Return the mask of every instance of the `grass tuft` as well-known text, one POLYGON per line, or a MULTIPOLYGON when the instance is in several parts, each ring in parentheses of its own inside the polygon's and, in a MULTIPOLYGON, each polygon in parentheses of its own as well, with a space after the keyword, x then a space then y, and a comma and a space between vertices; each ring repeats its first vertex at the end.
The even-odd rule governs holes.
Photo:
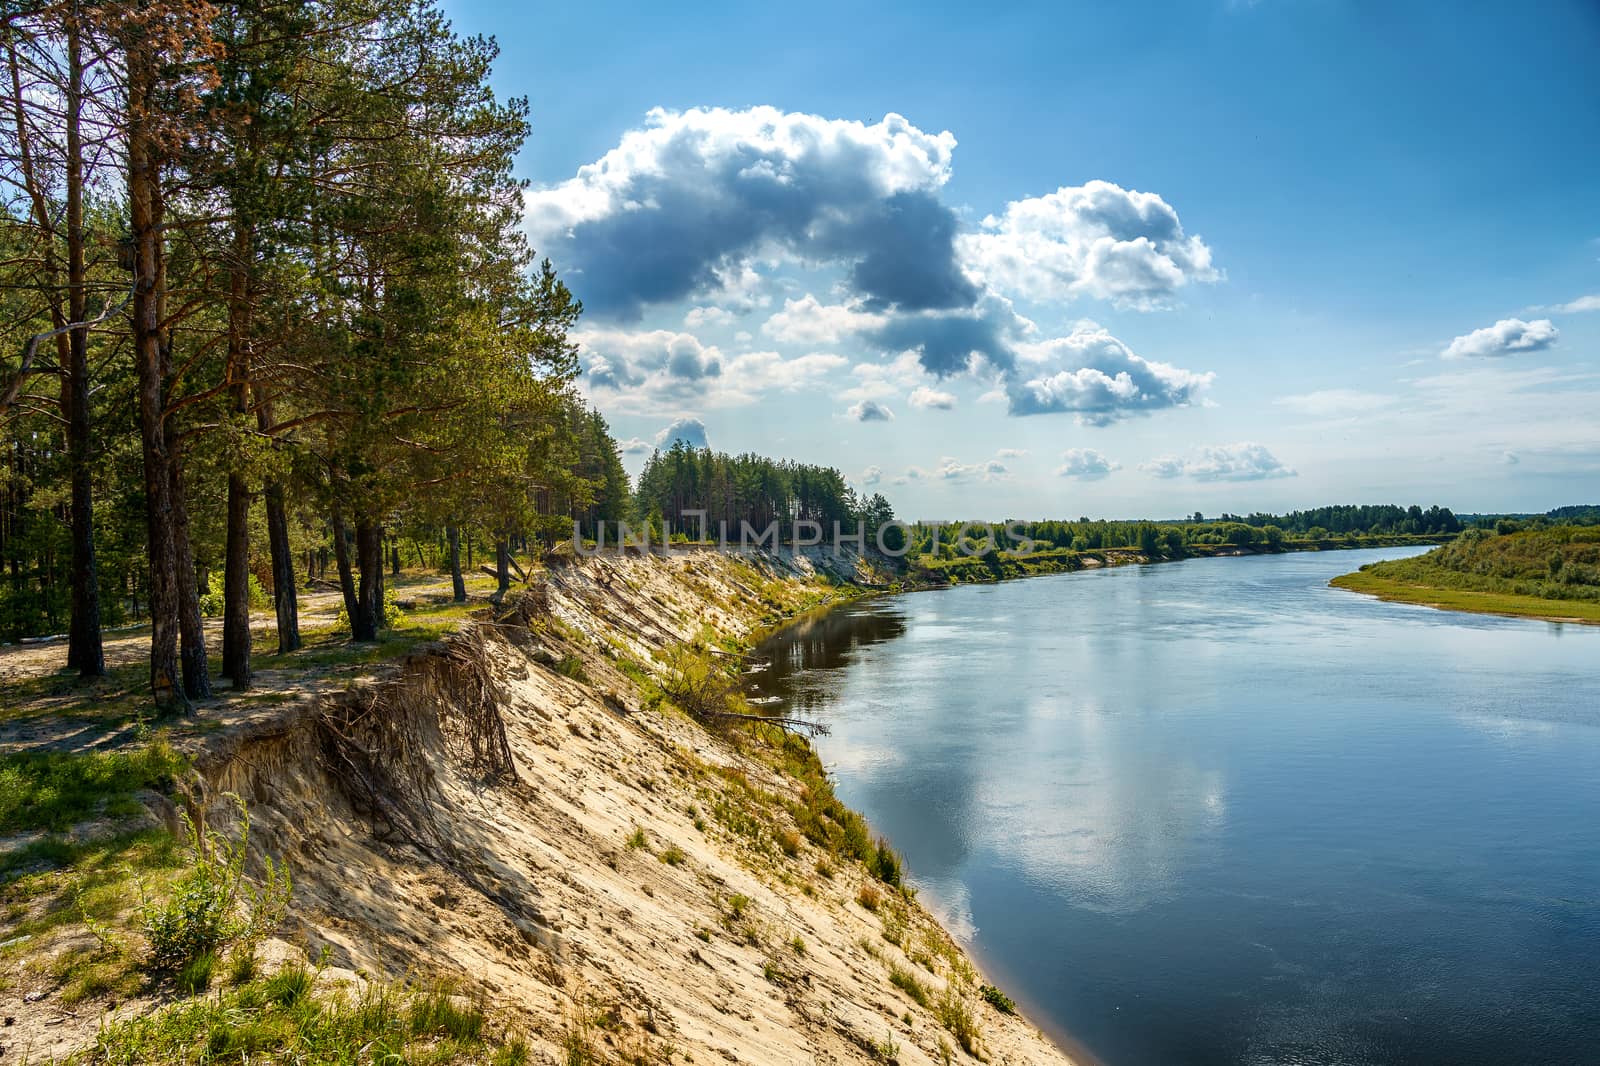
POLYGON ((975 1057, 980 1056, 979 1030, 970 1007, 962 996, 953 987, 947 989, 937 1003, 935 1010, 940 1022, 951 1034, 963 1050, 975 1057))
POLYGON ((928 1007, 930 1002, 927 990, 913 974, 896 965, 891 968, 890 979, 891 984, 905 992, 912 1000, 921 1006, 928 1007))

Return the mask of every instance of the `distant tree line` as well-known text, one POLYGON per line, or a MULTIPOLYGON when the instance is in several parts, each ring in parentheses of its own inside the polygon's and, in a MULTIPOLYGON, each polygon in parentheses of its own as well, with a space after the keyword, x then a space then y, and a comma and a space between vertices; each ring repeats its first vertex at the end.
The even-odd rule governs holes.
POLYGON ((1149 557, 1181 557, 1193 549, 1235 548, 1272 551, 1281 550, 1292 542, 1347 543, 1373 537, 1447 536, 1458 532, 1462 526, 1448 509, 1384 505, 1327 507, 1278 515, 1256 513, 1246 517, 1226 514, 1210 521, 1198 512, 1188 520, 1173 522, 1103 520, 1060 520, 992 522, 919 522, 910 527, 911 556, 969 554, 973 542, 993 539, 995 551, 1015 551, 1020 540, 1031 541, 1032 550, 1090 552, 1121 549, 1135 550, 1149 557))
POLYGON ((1574 505, 1555 508, 1543 514, 1488 514, 1467 516, 1466 524, 1473 528, 1489 530, 1502 535, 1527 530, 1545 529, 1554 526, 1585 526, 1600 525, 1600 505, 1574 505))
POLYGON ((1553 523, 1571 525, 1600 525, 1600 505, 1571 505, 1552 509, 1544 515, 1553 523))
POLYGON ((1398 534, 1443 534, 1459 532, 1463 526, 1450 509, 1434 505, 1425 510, 1417 505, 1402 507, 1395 505, 1337 505, 1289 512, 1281 515, 1255 513, 1245 517, 1223 514, 1219 520, 1225 523, 1241 523, 1260 528, 1273 525, 1289 533, 1314 537, 1352 533, 1371 535, 1398 534))
POLYGON ((679 439, 667 451, 652 453, 639 477, 633 500, 633 519, 661 532, 666 524, 685 536, 699 536, 702 511, 709 539, 718 539, 720 530, 727 529, 729 540, 737 540, 744 523, 758 533, 776 522, 785 541, 791 538, 794 522, 815 522, 829 539, 836 521, 841 529, 853 533, 860 522, 871 532, 894 519, 894 511, 882 494, 860 495, 848 485, 843 474, 835 468, 767 458, 751 454, 734 455, 693 448, 679 439))

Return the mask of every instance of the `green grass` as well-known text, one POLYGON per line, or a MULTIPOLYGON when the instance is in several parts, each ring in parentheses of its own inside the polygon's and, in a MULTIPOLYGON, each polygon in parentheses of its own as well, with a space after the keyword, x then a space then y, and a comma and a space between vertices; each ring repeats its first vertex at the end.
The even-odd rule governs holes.
POLYGON ((1335 578, 1329 583, 1335 587, 1375 596, 1382 600, 1419 604, 1443 609, 1521 617, 1568 619, 1591 623, 1600 623, 1600 603, 1510 593, 1449 588, 1392 578, 1369 570, 1363 570, 1335 578))
POLYGON ((184 769, 185 763, 162 738, 144 746, 85 754, 44 751, 23 751, 0 755, 0 833, 39 829, 62 832, 78 822, 102 815, 115 818, 137 813, 138 805, 132 796, 138 789, 166 789, 184 769))
POLYGON ((128 913, 142 891, 156 888, 175 875, 181 861, 176 839, 164 830, 147 830, 76 845, 49 838, 9 855, 0 867, 0 923, 12 945, 0 950, 0 964, 38 955, 38 946, 68 928, 93 930, 97 938, 94 944, 65 950, 49 958, 44 974, 67 1005, 111 994, 130 995, 145 984, 142 962, 128 935, 128 913))
POLYGON ((890 983, 904 992, 916 1003, 924 1007, 929 1006, 930 1002, 927 990, 913 974, 896 965, 890 970, 890 983))
POLYGON ((405 612, 400 625, 380 631, 379 640, 369 643, 349 642, 347 629, 335 624, 301 631, 305 646, 295 651, 281 655, 276 653, 276 636, 269 630, 258 636, 255 663, 257 669, 308 667, 333 667, 371 664, 400 657, 422 644, 441 639, 459 628, 461 622, 484 605, 470 602, 461 604, 443 603, 405 612))
POLYGON ((170 1064, 199 1062, 406 1063, 411 1064, 478 1063, 512 1066, 528 1061, 528 1047, 518 1039, 492 1035, 489 1017, 478 1003, 458 997, 447 983, 415 988, 374 984, 359 994, 313 995, 314 974, 300 967, 288 967, 271 976, 254 978, 237 987, 180 1001, 152 1014, 102 1028, 95 1047, 73 1061, 112 1064, 170 1064))
POLYGON ((556 672, 581 683, 586 683, 589 679, 583 665, 582 659, 578 655, 568 654, 560 659, 554 666, 556 672))
POLYGON ((976 1021, 969 1006, 954 987, 947 989, 935 1006, 935 1011, 941 1023, 951 1034, 964 1051, 976 1058, 980 1052, 980 1037, 976 1021))

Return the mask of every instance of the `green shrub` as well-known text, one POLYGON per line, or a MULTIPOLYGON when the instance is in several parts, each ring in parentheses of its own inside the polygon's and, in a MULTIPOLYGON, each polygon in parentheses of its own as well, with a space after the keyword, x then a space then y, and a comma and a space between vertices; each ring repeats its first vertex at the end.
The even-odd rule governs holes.
MULTIPOLYGON (((200 612, 207 617, 220 617, 225 609, 225 595, 223 589, 219 587, 199 597, 200 612)), ((254 574, 247 576, 248 588, 248 601, 250 609, 264 609, 271 605, 271 600, 254 574)))
MULTIPOLYGON (((406 616, 395 600, 392 593, 386 591, 384 596, 381 629, 394 629, 400 627, 406 616)), ((336 615, 336 625, 340 628, 350 629, 350 621, 347 609, 342 603, 336 615)))
POLYGON ((674 648, 665 655, 665 676, 657 683, 667 699, 683 711, 699 718, 713 717, 731 710, 743 710, 743 700, 738 681, 725 663, 719 661, 704 647, 684 645, 674 648))
POLYGON ((869 869, 877 878, 885 883, 898 888, 902 886, 902 865, 899 856, 883 838, 879 838, 869 861, 869 869))
POLYGON ((1017 1013, 1015 1002, 995 985, 985 984, 980 989, 980 996, 989 1003, 1004 1014, 1013 1015, 1017 1013))
POLYGON ((250 950, 282 921, 293 889, 287 867, 276 865, 270 857, 263 858, 264 875, 258 884, 246 878, 243 871, 249 839, 249 817, 246 805, 235 796, 239 814, 239 840, 235 843, 214 832, 203 832, 183 815, 191 863, 163 897, 142 899, 139 910, 140 924, 149 946, 147 965, 153 971, 183 975, 203 956, 218 956, 235 943, 250 950))
POLYGON ((580 657, 576 655, 569 654, 559 660, 554 667, 557 672, 576 681, 585 682, 589 680, 580 657))

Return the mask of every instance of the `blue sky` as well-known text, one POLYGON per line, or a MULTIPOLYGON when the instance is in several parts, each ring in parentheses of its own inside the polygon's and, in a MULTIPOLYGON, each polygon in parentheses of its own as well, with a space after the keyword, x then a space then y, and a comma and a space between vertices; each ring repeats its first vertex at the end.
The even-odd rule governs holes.
POLYGON ((832 463, 912 517, 1162 515, 1362 502, 1440 503, 1465 510, 1521 510, 1600 500, 1600 6, 1586 0, 1510 5, 1279 0, 1016 6, 994 15, 963 5, 586 5, 544 9, 446 0, 457 28, 499 38, 498 90, 531 98, 535 132, 519 163, 531 183, 529 230, 584 300, 585 389, 641 464, 647 446, 697 422, 713 447, 832 463))

